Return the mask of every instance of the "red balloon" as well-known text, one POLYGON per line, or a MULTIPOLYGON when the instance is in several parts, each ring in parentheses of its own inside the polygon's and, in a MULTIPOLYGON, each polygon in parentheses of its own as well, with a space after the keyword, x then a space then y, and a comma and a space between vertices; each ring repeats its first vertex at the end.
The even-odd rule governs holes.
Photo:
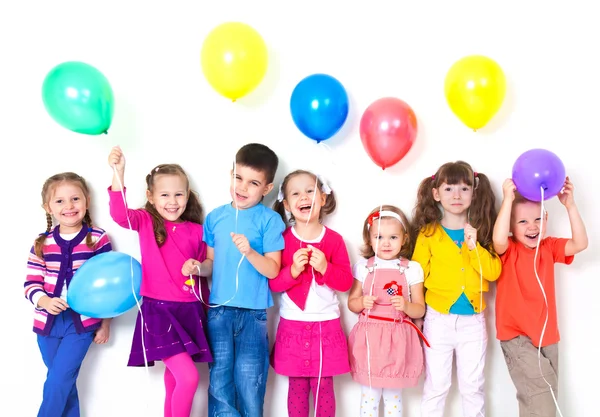
POLYGON ((360 134, 363 146, 373 162, 383 169, 393 166, 405 156, 411 148, 416 138, 417 132, 417 119, 414 112, 408 104, 398 98, 388 97, 376 100, 364 111, 360 124, 360 134))

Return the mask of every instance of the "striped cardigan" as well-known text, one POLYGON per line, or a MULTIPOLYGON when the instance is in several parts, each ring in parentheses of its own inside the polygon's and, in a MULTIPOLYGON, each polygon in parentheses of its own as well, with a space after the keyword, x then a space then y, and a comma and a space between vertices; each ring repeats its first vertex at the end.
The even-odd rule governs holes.
MULTIPOLYGON (((111 244, 104 230, 94 227, 91 230, 94 246, 90 249, 86 244, 86 236, 89 230, 87 225, 83 223, 81 231, 71 240, 64 240, 60 235, 59 226, 55 227, 46 238, 43 247, 43 258, 38 258, 32 246, 27 263, 27 275, 24 285, 25 297, 35 306, 33 332, 42 335, 48 335, 52 326, 55 316, 50 314, 46 310, 38 308, 38 300, 45 295, 52 297, 60 297, 64 286, 68 287, 74 274, 83 263, 94 256, 112 250, 111 244)), ((102 320, 81 315, 71 310, 72 318, 78 333, 90 332, 96 330, 100 325, 102 320)))

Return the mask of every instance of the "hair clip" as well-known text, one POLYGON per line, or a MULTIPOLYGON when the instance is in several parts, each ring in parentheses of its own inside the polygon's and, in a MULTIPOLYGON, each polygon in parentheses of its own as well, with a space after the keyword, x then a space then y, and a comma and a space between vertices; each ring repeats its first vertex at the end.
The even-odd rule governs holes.
POLYGON ((317 174, 319 175, 316 175, 317 179, 321 182, 322 186, 321 185, 321 190, 323 193, 328 195, 331 194, 332 190, 330 187, 321 175, 317 174))
POLYGON ((92 227, 88 227, 88 233, 89 233, 93 232, 93 228, 92 227))
POLYGON ((474 172, 474 177, 477 178, 478 176, 478 174, 475 170, 474 172))
POLYGON ((435 174, 430 177, 432 178, 430 179, 435 180, 435 174))
POLYGON ((48 236, 49 234, 49 232, 47 231, 41 234, 45 235, 43 236, 48 236))
POLYGON ((284 198, 283 190, 282 187, 283 183, 284 182, 280 183, 278 192, 277 201, 282 202, 283 202, 284 198))

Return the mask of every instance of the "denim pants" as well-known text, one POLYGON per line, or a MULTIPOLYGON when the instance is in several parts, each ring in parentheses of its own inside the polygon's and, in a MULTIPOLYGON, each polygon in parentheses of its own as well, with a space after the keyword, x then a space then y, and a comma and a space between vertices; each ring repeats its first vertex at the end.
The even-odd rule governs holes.
POLYGON ((208 406, 210 417, 262 417, 269 364, 269 351, 266 310, 262 309, 256 310, 223 306, 208 309, 208 337, 213 356, 213 362, 209 364, 210 376, 208 406))
POLYGON ((45 336, 38 335, 37 339, 44 363, 48 370, 43 390, 43 400, 37 417, 80 417, 78 393, 76 383, 80 368, 94 337, 94 332, 77 334, 71 315, 72 311, 68 309, 56 316, 49 335, 45 336))

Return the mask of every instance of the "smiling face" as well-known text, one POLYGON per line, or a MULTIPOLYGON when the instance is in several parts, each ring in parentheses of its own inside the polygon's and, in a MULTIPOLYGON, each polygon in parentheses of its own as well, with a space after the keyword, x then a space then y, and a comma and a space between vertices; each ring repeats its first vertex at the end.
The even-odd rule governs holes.
POLYGON ((369 229, 370 237, 370 243, 374 252, 377 248, 376 256, 384 260, 398 259, 402 246, 406 242, 406 237, 404 229, 401 224, 397 219, 390 217, 382 217, 384 218, 373 220, 373 226, 369 229))
POLYGON ((252 208, 261 202, 263 198, 273 189, 273 183, 268 183, 264 172, 255 170, 251 167, 235 163, 235 171, 231 172, 232 178, 230 186, 230 192, 233 202, 234 207, 241 210, 252 208))
POLYGON ((59 224, 61 233, 75 233, 81 230, 81 226, 88 208, 89 198, 78 184, 72 182, 64 181, 57 184, 50 192, 47 200, 44 206, 45 211, 53 216, 59 224))
POLYGON ((536 202, 527 201, 515 204, 512 210, 511 221, 511 231, 515 239, 526 247, 532 249, 537 248, 538 241, 544 238, 546 233, 546 227, 547 213, 544 218, 543 227, 540 228, 542 222, 541 215, 541 204, 536 202))
POLYGON ((319 222, 321 209, 326 201, 327 195, 322 192, 317 186, 316 178, 308 174, 298 174, 289 179, 286 185, 284 204, 286 211, 290 212, 297 223, 308 223, 312 221, 319 222))
POLYGON ((159 174, 154 176, 152 190, 147 190, 147 199, 155 208, 161 217, 172 222, 178 222, 185 210, 187 205, 189 191, 187 181, 181 175, 163 174, 159 174))

